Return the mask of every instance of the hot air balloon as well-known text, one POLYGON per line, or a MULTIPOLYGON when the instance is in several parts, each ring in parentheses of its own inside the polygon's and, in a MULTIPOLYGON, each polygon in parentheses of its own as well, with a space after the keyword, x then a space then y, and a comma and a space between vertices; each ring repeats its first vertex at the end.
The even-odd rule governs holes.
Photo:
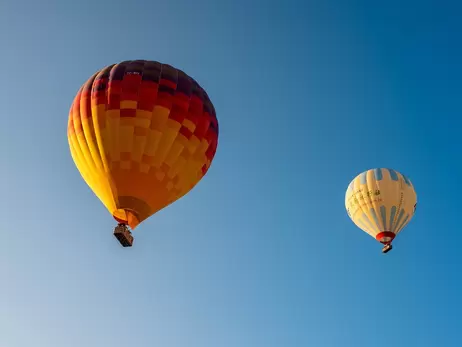
POLYGON ((417 202, 417 197, 412 183, 407 177, 396 171, 391 169, 378 168, 363 172, 354 178, 349 185, 345 197, 345 204, 347 212, 352 221, 361 229, 373 237, 384 245, 382 252, 387 254, 392 248, 392 242, 396 236, 411 220, 415 213, 417 202))
POLYGON ((154 214, 187 194, 203 177, 210 167, 217 149, 219 129, 214 107, 206 92, 193 78, 172 66, 154 61, 134 60, 111 65, 97 72, 84 83, 73 100, 68 120, 68 140, 71 154, 75 164, 84 180, 118 223, 113 233, 124 247, 132 246, 134 240, 129 228, 133 230, 141 223, 154 214))

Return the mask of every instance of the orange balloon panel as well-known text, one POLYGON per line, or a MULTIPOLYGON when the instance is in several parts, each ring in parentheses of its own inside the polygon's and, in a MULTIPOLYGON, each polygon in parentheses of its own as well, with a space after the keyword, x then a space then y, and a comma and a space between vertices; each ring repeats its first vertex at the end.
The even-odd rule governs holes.
POLYGON ((126 223, 133 229, 144 220, 189 192, 202 178, 209 168, 216 152, 219 132, 215 110, 207 94, 196 81, 183 72, 168 65, 152 61, 137 60, 124 62, 106 67, 91 77, 79 90, 70 109, 68 128, 68 139, 72 157, 83 178, 118 222, 126 223))

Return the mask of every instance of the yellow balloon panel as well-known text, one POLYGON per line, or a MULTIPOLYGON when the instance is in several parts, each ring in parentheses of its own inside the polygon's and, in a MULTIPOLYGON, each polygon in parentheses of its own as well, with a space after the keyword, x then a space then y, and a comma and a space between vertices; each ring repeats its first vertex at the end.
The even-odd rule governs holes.
POLYGON ((191 78, 182 72, 168 65, 147 61, 128 61, 105 68, 90 78, 77 93, 69 113, 68 137, 71 155, 84 180, 118 221, 129 224, 132 229, 150 216, 188 193, 202 178, 208 170, 215 155, 218 139, 218 124, 213 106, 204 90, 191 78))
POLYGON ((345 204, 348 214, 354 223, 361 229, 382 243, 386 243, 391 242, 396 235, 408 224, 414 215, 417 202, 417 197, 412 182, 406 177, 395 170, 382 168, 377 168, 366 171, 360 174, 353 179, 348 188, 345 197, 345 204))

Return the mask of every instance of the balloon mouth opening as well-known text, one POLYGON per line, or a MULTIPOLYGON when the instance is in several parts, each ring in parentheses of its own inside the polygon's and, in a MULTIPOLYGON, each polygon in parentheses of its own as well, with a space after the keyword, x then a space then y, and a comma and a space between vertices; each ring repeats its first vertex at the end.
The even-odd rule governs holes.
POLYGON ((391 243, 395 237, 395 235, 393 232, 385 231, 384 232, 380 232, 376 237, 376 240, 383 244, 388 245, 386 244, 391 244, 391 243))
POLYGON ((126 209, 118 209, 112 213, 114 219, 119 223, 128 225, 131 229, 135 229, 138 226, 139 222, 136 212, 126 209))

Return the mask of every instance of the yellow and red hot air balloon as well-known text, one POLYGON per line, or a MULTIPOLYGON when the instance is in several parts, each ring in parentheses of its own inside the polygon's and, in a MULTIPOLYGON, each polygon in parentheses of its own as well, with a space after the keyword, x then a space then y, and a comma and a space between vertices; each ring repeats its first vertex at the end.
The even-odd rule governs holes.
POLYGON ((124 247, 132 245, 133 239, 127 225, 133 230, 143 221, 188 193, 206 174, 216 153, 219 129, 214 107, 204 89, 191 77, 174 67, 154 61, 134 60, 111 65, 97 72, 80 88, 71 106, 68 125, 68 139, 72 158, 85 181, 119 223, 113 233, 124 247))
POLYGON ((380 242, 385 245, 382 250, 384 254, 392 249, 392 242, 395 237, 410 221, 414 215, 417 203, 417 197, 412 183, 407 177, 392 169, 376 168, 364 172, 355 177, 350 184, 347 190, 345 198, 345 203, 348 215, 357 226, 380 242))

